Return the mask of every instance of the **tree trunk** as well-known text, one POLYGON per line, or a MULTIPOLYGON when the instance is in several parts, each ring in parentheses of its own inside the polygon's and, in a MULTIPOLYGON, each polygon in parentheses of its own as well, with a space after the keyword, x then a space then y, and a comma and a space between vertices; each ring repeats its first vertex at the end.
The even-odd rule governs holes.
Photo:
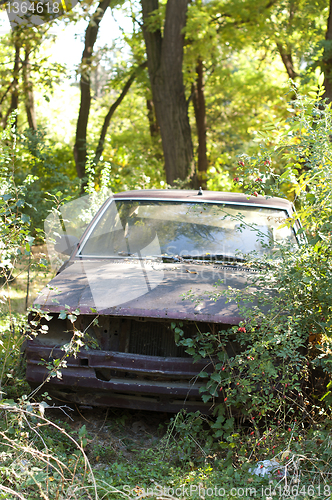
MULTIPOLYGON (((20 67, 19 65, 20 61, 20 54, 21 44, 16 40, 14 44, 15 50, 15 57, 13 71, 13 78, 11 86, 12 89, 10 106, 3 120, 3 128, 5 128, 7 124, 8 119, 11 113, 18 108, 18 78, 20 67)), ((17 117, 15 120, 15 125, 17 125, 17 117)))
POLYGON ((193 85, 193 104, 194 108, 198 140, 198 182, 202 188, 206 189, 208 164, 207 155, 207 145, 206 122, 206 111, 204 91, 203 70, 203 62, 199 57, 196 68, 196 81, 193 85))
POLYGON ((87 139, 87 128, 91 102, 90 76, 92 60, 93 50, 97 37, 100 23, 111 0, 102 0, 99 4, 86 30, 85 37, 85 45, 82 56, 81 67, 80 90, 81 96, 79 112, 76 131, 76 139, 74 147, 74 155, 77 173, 80 179, 84 178, 85 174, 85 168, 87 152, 86 137, 87 139))
POLYGON ((23 64, 23 85, 25 97, 25 105, 29 127, 30 128, 36 131, 37 130, 35 108, 34 101, 33 86, 32 82, 30 78, 30 59, 29 61, 30 52, 28 48, 25 48, 25 58, 23 64))
POLYGON ((327 30, 325 38, 326 42, 329 42, 329 46, 325 47, 323 55, 322 68, 325 76, 324 81, 325 92, 323 96, 325 98, 330 102, 332 101, 332 58, 331 54, 332 42, 332 0, 330 0, 329 7, 329 15, 327 25, 327 30))
POLYGON ((281 44, 277 43, 277 47, 283 63, 287 72, 288 76, 293 80, 300 75, 299 74, 295 72, 293 64, 292 55, 290 51, 285 50, 283 46, 281 44))
POLYGON ((147 108, 148 112, 147 115, 149 122, 150 135, 152 139, 157 137, 159 135, 160 131, 158 121, 157 121, 153 99, 147 98, 146 101, 147 108))
POLYGON ((182 31, 185 26, 188 0, 168 0, 166 7, 166 14, 163 38, 160 29, 152 31, 148 26, 148 19, 151 13, 159 8, 158 0, 141 0, 143 16, 143 31, 146 47, 149 75, 156 114, 160 129, 164 154, 166 178, 168 184, 173 185, 175 180, 179 179, 183 181, 191 180, 194 174, 193 151, 187 105, 183 80, 182 66, 183 60, 183 38, 182 31))
POLYGON ((99 142, 96 151, 94 162, 97 165, 103 152, 104 147, 104 143, 108 127, 113 115, 120 104, 128 92, 138 73, 148 66, 146 61, 139 66, 139 67, 135 69, 130 77, 125 84, 123 89, 120 95, 112 105, 104 120, 103 126, 101 132, 99 142))

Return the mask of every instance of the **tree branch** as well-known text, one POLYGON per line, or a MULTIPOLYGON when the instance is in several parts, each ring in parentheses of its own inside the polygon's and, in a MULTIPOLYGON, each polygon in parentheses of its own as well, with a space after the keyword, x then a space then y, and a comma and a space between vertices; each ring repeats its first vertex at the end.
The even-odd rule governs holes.
MULTIPOLYGON (((21 68, 18 63, 21 62, 20 55, 21 45, 16 39, 15 44, 15 58, 13 72, 13 78, 12 83, 9 87, 13 87, 10 106, 3 120, 3 127, 5 128, 10 115, 14 110, 18 108, 18 75, 21 68)), ((17 118, 14 123, 17 124, 17 118)))
POLYGON ((111 107, 104 119, 104 122, 102 127, 98 144, 95 155, 94 161, 95 165, 97 165, 103 152, 105 139, 108 127, 113 116, 116 110, 121 103, 128 92, 132 84, 140 72, 147 67, 147 61, 145 61, 136 68, 135 69, 125 84, 123 88, 121 93, 111 107))
POLYGON ((292 59, 292 55, 289 51, 288 55, 280 43, 277 43, 277 47, 283 63, 286 69, 289 78, 294 79, 299 76, 299 74, 295 72, 292 59))
MULTIPOLYGON (((9 85, 3 95, 0 100, 0 107, 6 97, 8 93, 16 82, 16 79, 14 78, 9 85)), ((22 63, 19 67, 17 72, 18 72, 22 69, 23 65, 22 63)))

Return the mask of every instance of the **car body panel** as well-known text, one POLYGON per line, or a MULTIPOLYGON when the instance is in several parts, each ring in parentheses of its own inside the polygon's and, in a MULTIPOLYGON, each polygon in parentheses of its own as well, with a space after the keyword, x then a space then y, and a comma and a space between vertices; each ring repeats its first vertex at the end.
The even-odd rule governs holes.
POLYGON ((218 290, 226 289, 230 286, 240 289, 244 288, 249 276, 256 272, 240 264, 236 266, 211 263, 180 263, 176 264, 160 263, 145 263, 146 281, 151 285, 151 274, 157 272, 158 286, 149 290, 139 262, 131 262, 127 265, 123 263, 102 261, 97 262, 74 262, 50 282, 51 289, 47 288, 43 290, 38 299, 38 303, 45 310, 52 312, 60 312, 63 308, 65 303, 72 310, 79 309, 81 314, 95 314, 96 301, 98 304, 98 313, 115 316, 131 316, 185 320, 210 321, 216 323, 237 324, 241 319, 235 304, 227 303, 225 298, 220 298, 216 301, 209 300, 208 295, 212 295, 215 291, 214 284, 219 281, 223 281, 218 290), (196 293, 201 295, 207 294, 207 298, 198 304, 184 298, 185 294, 194 287, 196 293), (130 295, 133 283, 138 280, 142 281, 137 290, 138 297, 126 302, 126 296, 130 295), (122 273, 127 270, 130 265, 130 275, 119 278, 119 266, 122 273), (107 292, 116 289, 116 297, 107 292), (88 275, 95 276, 97 283, 92 278, 88 280, 88 275), (99 274, 100 270, 105 279, 99 274))

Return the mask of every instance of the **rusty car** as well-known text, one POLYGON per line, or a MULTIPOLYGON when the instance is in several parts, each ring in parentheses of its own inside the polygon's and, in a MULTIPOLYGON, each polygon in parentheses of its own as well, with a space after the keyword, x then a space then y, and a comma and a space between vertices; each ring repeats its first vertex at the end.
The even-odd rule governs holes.
MULTIPOLYGON (((246 263, 246 254, 266 255, 277 243, 285 241, 296 244, 296 225, 290 226, 283 223, 295 214, 291 203, 284 199, 224 192, 163 189, 130 191, 115 194, 105 201, 80 238, 71 234, 58 235, 54 243, 54 250, 67 259, 56 275, 36 299, 30 321, 35 326, 38 310, 43 312, 36 335, 30 335, 26 346, 27 368, 26 377, 32 388, 44 387, 55 399, 83 405, 116 407, 173 412, 182 409, 207 411, 200 397, 201 381, 197 374, 208 365, 205 359, 195 363, 182 345, 176 345, 173 325, 181 322, 184 335, 190 337, 197 328, 222 331, 240 323, 241 317, 237 306, 221 297, 214 301, 207 299, 198 303, 187 298, 188 290, 201 295, 213 291, 217 282, 221 288, 233 286, 239 289, 245 286, 248 275, 254 271, 246 263), (62 360, 60 376, 50 375, 54 360, 62 360), (75 353, 68 350, 74 337, 77 341, 75 353)), ((230 356, 234 346, 228 345, 230 356)))

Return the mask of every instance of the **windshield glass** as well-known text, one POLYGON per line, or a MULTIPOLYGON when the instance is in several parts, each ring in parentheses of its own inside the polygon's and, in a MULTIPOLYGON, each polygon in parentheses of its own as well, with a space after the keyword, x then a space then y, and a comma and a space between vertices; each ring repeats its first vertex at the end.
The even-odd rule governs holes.
POLYGON ((254 251, 259 255, 270 251, 280 243, 297 244, 293 230, 288 227, 281 227, 287 219, 287 213, 283 210, 254 206, 246 206, 209 203, 194 203, 167 201, 132 200, 113 200, 99 219, 77 254, 88 257, 136 257, 178 256, 183 257, 218 256, 232 259, 241 254, 247 254, 254 251))

